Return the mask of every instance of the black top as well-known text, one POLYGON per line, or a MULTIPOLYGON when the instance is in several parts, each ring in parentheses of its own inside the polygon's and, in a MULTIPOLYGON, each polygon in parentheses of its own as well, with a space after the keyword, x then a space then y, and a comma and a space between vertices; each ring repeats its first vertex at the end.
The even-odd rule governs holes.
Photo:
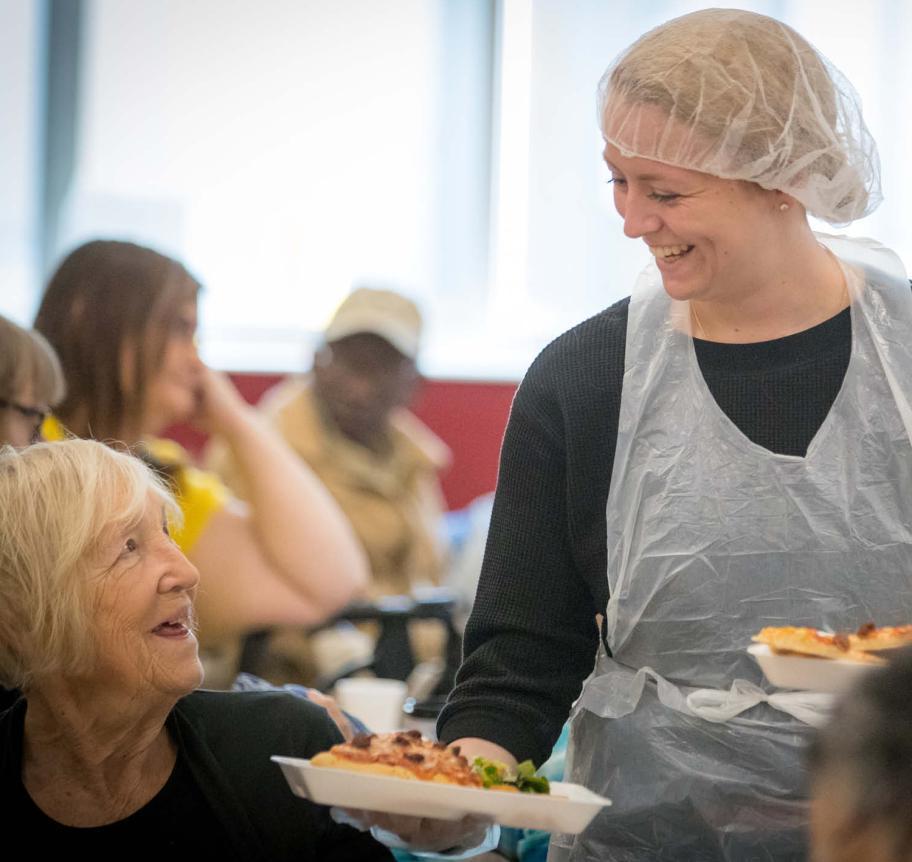
POLYGON ((328 810, 293 795, 278 766, 268 758, 274 754, 308 757, 342 740, 340 734, 323 709, 285 692, 223 692, 198 691, 180 700, 166 722, 178 750, 176 766, 162 790, 140 810, 119 822, 96 828, 66 827, 46 816, 29 797, 21 781, 23 728, 28 703, 24 697, 0 715, 0 788, 7 841, 26 847, 38 858, 56 858, 51 851, 85 851, 95 858, 161 859, 173 850, 191 858, 229 860, 340 860, 392 860, 390 852, 367 834, 331 821, 328 810))
MULTIPOLYGON (((540 763, 547 758, 583 682, 592 669, 598 642, 595 615, 603 612, 608 601, 606 507, 618 426, 629 299, 625 299, 559 337, 537 357, 517 390, 503 444, 498 483, 481 576, 472 613, 465 634, 465 655, 456 686, 438 722, 438 736, 446 742, 469 736, 492 740, 518 757, 540 763)), ((848 309, 812 329, 777 340, 751 344, 726 344, 695 340, 696 355, 707 385, 722 410, 751 441, 779 454, 804 455, 839 391, 851 353, 851 317, 848 309)))
POLYGON ((191 854, 196 858, 214 858, 229 860, 236 858, 228 839, 194 780, 183 755, 179 755, 171 775, 157 795, 138 811, 120 821, 105 826, 84 828, 65 826, 47 816, 32 800, 21 783, 13 787, 6 808, 10 821, 16 823, 22 834, 38 836, 37 847, 51 855, 51 850, 63 850, 102 859, 115 858, 127 848, 136 846, 138 836, 154 837, 155 853, 191 854))

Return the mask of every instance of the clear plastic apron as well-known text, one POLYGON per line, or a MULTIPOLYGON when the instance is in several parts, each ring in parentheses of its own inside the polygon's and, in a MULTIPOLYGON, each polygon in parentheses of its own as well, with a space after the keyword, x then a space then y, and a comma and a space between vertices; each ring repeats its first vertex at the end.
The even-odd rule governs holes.
POLYGON ((899 260, 873 241, 819 237, 843 261, 852 300, 852 352, 842 387, 804 457, 777 455, 749 441, 717 406, 702 377, 688 330, 688 306, 668 298, 654 265, 641 274, 630 303, 625 371, 616 451, 607 508, 609 604, 605 615, 611 658, 602 650, 572 714, 566 778, 614 799, 578 839, 554 835, 549 860, 795 860, 805 858, 806 793, 803 763, 805 746, 829 704, 822 694, 774 692, 745 648, 761 625, 793 624, 845 630, 873 619, 879 625, 908 623, 912 617, 912 292, 899 260))

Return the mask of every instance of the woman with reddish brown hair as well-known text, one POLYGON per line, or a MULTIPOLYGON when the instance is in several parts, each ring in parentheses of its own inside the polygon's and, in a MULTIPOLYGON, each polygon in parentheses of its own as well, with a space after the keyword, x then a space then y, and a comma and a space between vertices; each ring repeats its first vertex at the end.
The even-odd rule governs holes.
POLYGON ((151 249, 127 242, 96 240, 77 248, 65 258, 49 283, 34 325, 59 353, 69 391, 45 431, 49 438, 73 435, 126 443, 171 479, 185 519, 174 538, 201 573, 198 607, 202 647, 214 648, 235 644, 242 633, 270 625, 315 625, 346 604, 367 582, 366 562, 345 518, 310 470, 259 419, 226 378, 207 368, 198 357, 196 341, 198 281, 178 262, 151 249), (250 493, 247 503, 238 502, 213 475, 193 467, 179 445, 158 437, 168 426, 185 421, 224 440, 244 474, 250 493))

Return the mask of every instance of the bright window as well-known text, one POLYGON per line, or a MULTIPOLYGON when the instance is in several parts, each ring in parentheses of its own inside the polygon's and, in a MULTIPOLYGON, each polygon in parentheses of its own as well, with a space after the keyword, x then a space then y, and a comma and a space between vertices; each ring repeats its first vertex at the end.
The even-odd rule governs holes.
POLYGON ((0 313, 20 322, 28 322, 34 309, 35 285, 38 280, 38 205, 40 153, 39 36, 41 26, 40 5, 26 0, 0 0, 0 120, 2 131, 0 135, 0 271, 0 313))
MULTIPOLYGON (((666 20, 708 6, 699 2, 641 2, 637 0, 505 0, 504 58, 506 67, 500 93, 502 140, 511 142, 498 153, 512 184, 499 198, 497 223, 506 233, 497 247, 494 270, 503 280, 492 287, 492 298, 511 297, 502 310, 504 326, 534 347, 630 293, 637 274, 651 259, 643 243, 624 237, 600 155, 602 141, 596 124, 595 85, 610 62, 637 37, 666 20), (510 306, 524 310, 510 322, 510 306)), ((725 4, 772 15, 795 27, 845 74, 862 96, 866 122, 880 149, 884 201, 874 213, 841 232, 875 238, 894 249, 912 269, 912 161, 908 157, 908 142, 912 140, 912 50, 912 4, 893 0, 871 0, 861 3, 833 0, 780 0, 725 4)), ((831 233, 840 231, 822 223, 814 226, 831 233)))
MULTIPOLYGON (((303 367, 315 332, 354 282, 396 285, 420 301, 429 323, 423 371, 437 377, 517 378, 542 346, 564 330, 630 292, 637 271, 649 261, 643 244, 626 239, 611 202, 595 113, 595 84, 614 56, 647 29, 705 3, 631 0, 160 0, 86 0, 74 178, 60 215, 59 252, 93 236, 124 237, 151 244, 184 259, 207 286, 202 311, 204 355, 218 368, 283 371, 303 367)), ((847 232, 878 237, 912 266, 912 162, 904 154, 912 137, 912 5, 900 0, 772 0, 737 4, 781 18, 804 34, 845 73, 863 96, 866 120, 881 149, 885 199, 879 210, 847 232)), ((5 29, 0 34, 0 104, 13 119, 14 135, 4 136, 0 175, 12 192, 0 199, 0 274, 5 275, 0 310, 22 319, 31 314, 39 288, 33 260, 37 147, 34 3, 0 0, 5 29)))

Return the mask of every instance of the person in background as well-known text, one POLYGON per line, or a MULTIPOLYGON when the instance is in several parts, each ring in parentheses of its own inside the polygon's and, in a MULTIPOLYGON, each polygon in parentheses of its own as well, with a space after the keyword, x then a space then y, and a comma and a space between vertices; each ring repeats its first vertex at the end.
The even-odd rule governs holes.
MULTIPOLYGON (((344 299, 325 328, 309 376, 285 380, 264 395, 259 408, 278 432, 327 487, 349 519, 367 555, 371 572, 370 592, 375 595, 408 593, 414 585, 438 583, 444 563, 441 527, 444 505, 438 474, 450 461, 446 445, 408 409, 419 380, 417 365, 422 323, 418 308, 408 298, 391 291, 361 287, 344 299)), ((216 442, 206 461, 242 497, 249 491, 231 452, 216 442)))
POLYGON ((343 513, 313 474, 243 400, 228 380, 202 364, 196 345, 198 283, 180 263, 153 250, 127 242, 97 240, 78 247, 63 260, 47 287, 34 325, 58 352, 68 385, 67 395, 56 410, 56 421, 47 424, 49 437, 77 436, 119 441, 133 448, 170 479, 183 513, 183 523, 174 538, 200 572, 202 580, 197 606, 209 686, 227 686, 235 676, 240 636, 270 625, 313 625, 326 619, 366 588, 367 572, 363 554, 343 513), (239 502, 213 474, 194 468, 179 445, 159 437, 168 426, 186 421, 224 440, 249 488, 247 502, 239 502))
MULTIPOLYGON (((444 564, 443 521, 444 502, 438 474, 449 461, 448 447, 408 409, 419 379, 417 362, 423 321, 414 302, 393 291, 361 287, 344 299, 326 326, 309 375, 284 381, 265 394, 259 406, 268 421, 325 485, 348 518, 368 558, 370 569, 369 596, 407 594, 417 587, 438 585, 444 564)), ((372 649, 372 640, 349 627, 313 639, 291 630, 273 633, 269 651, 274 663, 265 676, 305 679, 330 672, 345 659, 364 658, 372 649)), ((241 498, 248 495, 247 481, 232 451, 216 439, 205 461, 241 498)), ((411 638, 419 659, 436 653, 440 639, 432 622, 411 638)))
POLYGON ((38 859, 70 854, 100 859, 158 859, 179 854, 203 860, 391 860, 390 852, 367 835, 332 821, 328 809, 293 795, 272 755, 281 754, 306 758, 342 740, 325 709, 287 693, 197 691, 202 679, 194 621, 194 601, 201 575, 170 537, 168 523, 180 523, 180 512, 164 480, 139 459, 95 441, 74 439, 0 451, 0 682, 25 694, 0 715, 0 797, 3 801, 5 840, 13 846, 27 846, 38 859))
POLYGON ((54 351, 43 336, 38 332, 21 327, 0 315, 0 445, 5 443, 17 447, 23 447, 40 440, 42 424, 50 411, 64 396, 65 384, 59 361, 54 351))
POLYGON ((841 697, 829 722, 816 736, 810 751, 810 766, 812 783, 811 836, 813 862, 912 862, 912 688, 912 648, 899 651, 886 668, 872 670, 841 697))
MULTIPOLYGON (((42 424, 52 408, 64 397, 65 385, 58 358, 44 337, 35 331, 24 328, 0 315, 0 446, 6 444, 21 448, 40 440, 42 424)), ((0 710, 11 704, 19 695, 18 691, 0 687, 0 710)))

